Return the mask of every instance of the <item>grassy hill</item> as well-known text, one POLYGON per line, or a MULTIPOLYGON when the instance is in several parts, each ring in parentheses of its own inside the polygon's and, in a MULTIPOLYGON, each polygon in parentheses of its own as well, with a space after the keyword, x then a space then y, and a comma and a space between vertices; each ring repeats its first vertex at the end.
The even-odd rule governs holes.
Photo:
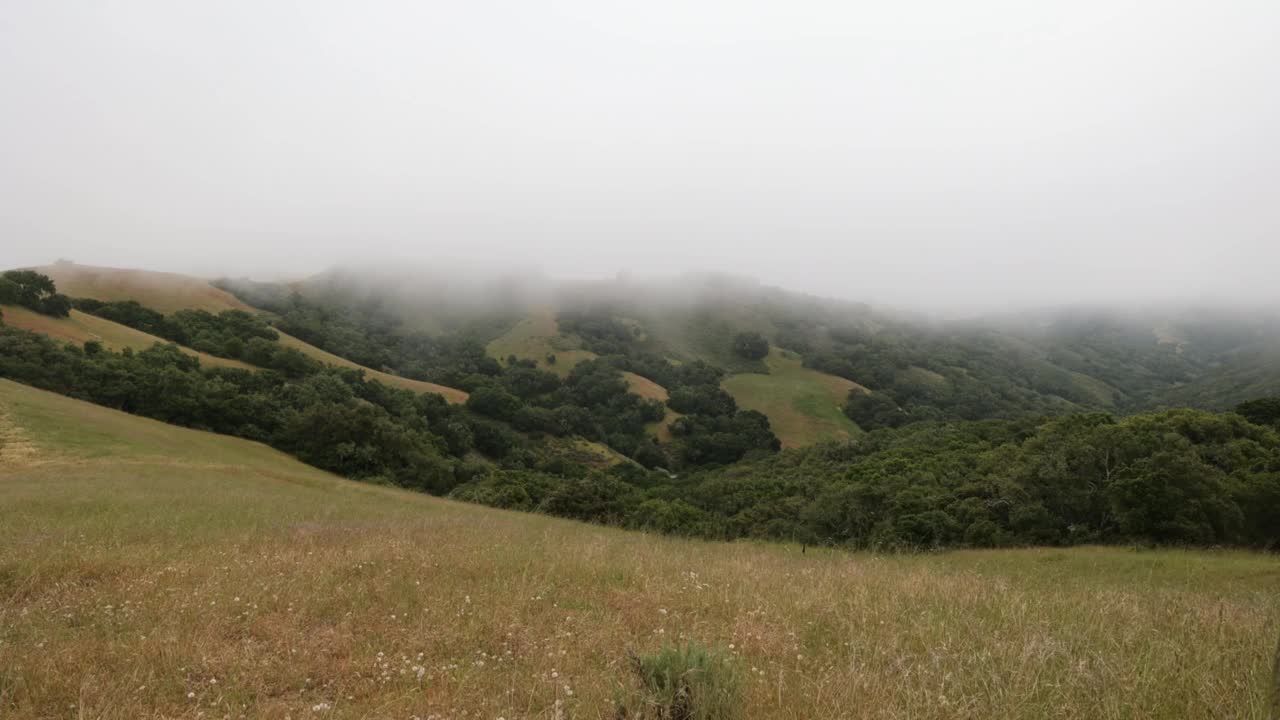
POLYGON ((597 357, 595 353, 582 349, 578 339, 561 334, 553 311, 542 309, 533 312, 521 319, 505 333, 489 342, 486 349, 489 355, 504 363, 513 354, 516 358, 534 360, 540 368, 553 372, 563 378, 580 362, 597 357), (548 361, 553 356, 556 362, 548 361))
POLYGON ((800 359, 790 352, 773 348, 765 361, 769 374, 743 373, 730 376, 722 382, 722 387, 731 394, 741 408, 762 412, 769 418, 772 429, 785 447, 798 447, 831 440, 847 440, 862 432, 841 410, 850 390, 858 386, 851 381, 802 367, 800 359))
MULTIPOLYGON (((54 339, 77 345, 90 341, 100 341, 106 348, 117 351, 129 348, 138 351, 152 347, 157 342, 164 343, 168 341, 123 325, 73 309, 67 318, 57 318, 40 314, 21 306, 0 306, 4 323, 12 327, 44 334, 54 339)), ((202 365, 214 367, 229 367, 252 369, 250 365, 237 360, 215 356, 183 347, 183 352, 200 358, 202 365)))
MULTIPOLYGON (((229 292, 212 286, 207 280, 184 275, 138 270, 86 266, 68 263, 56 263, 32 269, 52 277, 60 292, 73 297, 110 301, 135 300, 146 307, 168 314, 184 309, 201 309, 215 313, 230 309, 253 310, 229 292)), ((74 342, 101 338, 109 347, 143 349, 158 340, 151 336, 100 318, 74 311, 69 321, 44 317, 17 307, 12 314, 5 307, 5 320, 11 325, 48 334, 74 342)), ((441 394, 451 403, 465 402, 468 393, 447 386, 401 377, 363 366, 327 352, 301 340, 282 333, 280 342, 330 366, 363 368, 369 378, 418 393, 428 392, 441 394)), ((249 368, 244 363, 189 351, 200 356, 205 364, 249 368)))
MULTIPOLYGON (((843 413, 841 407, 855 382, 802 367, 799 356, 776 348, 766 361, 748 361, 730 352, 734 334, 742 327, 761 327, 760 315, 749 308, 737 310, 721 308, 722 312, 651 314, 645 323, 629 322, 639 328, 637 344, 670 357, 705 361, 738 371, 722 383, 741 408, 764 412, 785 447, 797 447, 833 439, 847 439, 861 432, 843 413)), ((596 353, 581 348, 581 339, 560 330, 554 312, 543 310, 530 314, 487 345, 488 354, 503 361, 509 356, 537 361, 538 366, 565 377, 577 363, 597 357, 596 353), (547 362, 554 355, 556 362, 547 362)), ((668 393, 665 387, 634 373, 623 372, 630 390, 641 397, 666 401, 668 393)), ((650 432, 661 440, 670 440, 670 424, 681 415, 669 409, 665 420, 650 426, 650 432)))
POLYGON ((469 506, 334 478, 255 443, 171 427, 0 380, 0 704, 4 718, 81 717, 610 718, 614 696, 634 686, 625 654, 651 652, 665 642, 695 639, 726 655, 741 678, 743 718, 1265 718, 1271 656, 1280 619, 1280 560, 1268 555, 1084 548, 884 556, 678 540, 469 506))
POLYGON ((179 274, 141 270, 88 266, 69 263, 57 263, 33 269, 52 278, 61 293, 74 297, 91 298, 103 301, 134 300, 147 307, 165 314, 184 309, 200 309, 215 313, 230 309, 250 310, 248 306, 226 291, 213 287, 207 280, 179 274))

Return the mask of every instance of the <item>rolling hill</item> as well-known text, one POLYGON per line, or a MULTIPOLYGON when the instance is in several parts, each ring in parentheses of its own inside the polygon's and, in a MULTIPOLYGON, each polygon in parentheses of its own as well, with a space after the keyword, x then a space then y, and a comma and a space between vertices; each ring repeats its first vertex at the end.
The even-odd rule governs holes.
MULTIPOLYGON (((145 306, 166 314, 185 309, 198 309, 216 313, 225 310, 254 310, 229 292, 214 287, 207 280, 179 274, 78 265, 70 263, 56 263, 32 269, 50 276, 62 293, 74 297, 111 301, 134 300, 145 306)), ((74 312, 70 323, 24 311, 14 313, 11 324, 77 342, 101 336, 112 348, 132 347, 136 350, 151 346, 152 336, 82 313, 74 312)), ((446 386, 402 377, 363 366, 332 354, 282 332, 280 342, 324 364, 362 369, 370 379, 417 393, 439 393, 452 403, 465 403, 468 393, 446 386)), ((209 365, 249 368, 244 363, 190 351, 209 365)))
MULTIPOLYGON (((68 318, 56 318, 37 313, 21 306, 0 306, 3 322, 12 327, 44 334, 54 339, 80 346, 89 341, 100 341, 106 348, 117 351, 127 348, 138 351, 152 347, 156 343, 167 343, 168 341, 123 325, 73 309, 68 318)), ((182 352, 198 357, 204 366, 254 369, 250 365, 234 359, 218 357, 182 346, 182 352)))
POLYGON ((200 309, 215 313, 230 309, 249 310, 248 306, 229 293, 212 286, 207 280, 179 274, 133 269, 100 267, 61 262, 32 269, 53 279, 60 292, 72 297, 92 298, 103 301, 117 301, 134 300, 145 306, 165 314, 184 309, 200 309))
POLYGON ((862 431, 843 413, 842 406, 850 391, 858 386, 851 381, 802 367, 800 360, 793 352, 773 348, 765 362, 769 373, 741 373, 729 376, 721 384, 742 409, 761 411, 769 418, 771 427, 786 449, 835 440, 850 440, 862 431))
POLYGON ((877 556, 754 543, 727 544, 674 539, 468 505, 336 478, 255 443, 161 424, 0 380, 0 712, 15 720, 48 717, 367 717, 610 718, 615 698, 638 685, 627 664, 627 652, 650 653, 668 642, 699 641, 724 656, 739 679, 741 717, 801 718, 1148 717, 1264 717, 1277 618, 1277 559, 1262 554, 1085 548, 981 551, 877 556))
POLYGON ((580 362, 598 357, 595 353, 581 348, 581 340, 561 333, 554 312, 547 309, 539 309, 522 318, 506 332, 489 342, 486 349, 490 355, 501 362, 506 362, 510 356, 535 361, 539 368, 553 372, 563 378, 580 362))

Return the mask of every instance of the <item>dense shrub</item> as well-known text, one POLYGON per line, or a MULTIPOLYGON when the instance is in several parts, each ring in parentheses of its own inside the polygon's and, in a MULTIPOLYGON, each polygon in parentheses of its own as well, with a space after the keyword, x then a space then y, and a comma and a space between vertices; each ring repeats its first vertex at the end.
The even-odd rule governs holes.
POLYGON ((760 360, 767 356, 769 351, 769 341, 760 334, 755 332, 744 332, 736 335, 733 341, 733 352, 744 359, 753 360, 760 360))
POLYGON ((618 701, 615 716, 621 720, 736 720, 747 716, 743 701, 743 677, 728 655, 708 649, 691 641, 684 645, 665 645, 652 655, 628 654, 628 664, 639 686, 618 701))

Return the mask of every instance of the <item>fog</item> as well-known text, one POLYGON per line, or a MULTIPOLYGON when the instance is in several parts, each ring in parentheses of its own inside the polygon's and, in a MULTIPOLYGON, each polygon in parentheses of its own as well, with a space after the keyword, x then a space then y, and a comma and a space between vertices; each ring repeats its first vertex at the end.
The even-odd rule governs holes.
POLYGON ((338 265, 533 270, 569 278, 723 271, 810 293, 924 309, 989 310, 1060 303, 1222 300, 1275 303, 1280 293, 1272 279, 1280 254, 1280 4, 1272 0, 975 0, 910 0, 898 3, 549 0, 545 2, 88 2, 5 2, 0 24, 0 267, 71 258, 80 263, 259 277, 301 276, 338 265))

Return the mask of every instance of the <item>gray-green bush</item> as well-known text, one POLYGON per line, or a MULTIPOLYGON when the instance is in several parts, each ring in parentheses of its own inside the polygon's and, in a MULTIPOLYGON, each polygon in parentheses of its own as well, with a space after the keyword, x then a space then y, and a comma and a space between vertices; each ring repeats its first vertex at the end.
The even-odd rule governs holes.
POLYGON ((691 641, 685 645, 666 645, 653 655, 629 654, 629 663, 639 683, 639 687, 618 701, 616 716, 619 720, 737 720, 742 717, 742 680, 732 661, 721 653, 701 646, 691 641))

